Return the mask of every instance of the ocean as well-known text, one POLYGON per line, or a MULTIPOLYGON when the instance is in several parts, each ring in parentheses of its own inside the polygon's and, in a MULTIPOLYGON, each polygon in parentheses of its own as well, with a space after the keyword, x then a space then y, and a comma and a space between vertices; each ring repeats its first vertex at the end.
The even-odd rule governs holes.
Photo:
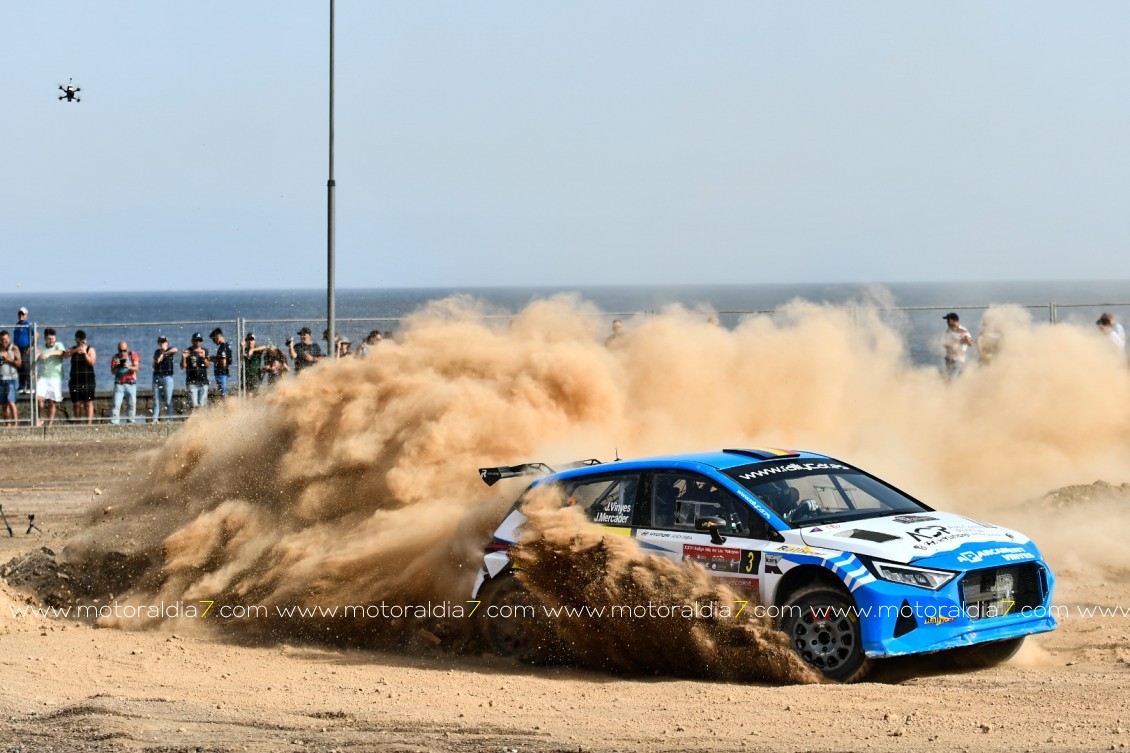
MULTIPOLYGON (((399 320, 430 301, 458 294, 478 298, 500 313, 516 312, 535 299, 563 293, 575 293, 614 317, 657 312, 675 304, 705 312, 717 312, 721 325, 733 328, 747 312, 768 312, 798 298, 820 304, 890 307, 897 310, 882 314, 905 335, 910 360, 919 366, 937 362, 943 314, 958 311, 964 324, 976 335, 983 309, 997 303, 1028 307, 1034 321, 1056 321, 1091 326, 1102 311, 1111 310, 1120 321, 1130 319, 1130 284, 1126 281, 1054 282, 978 282, 859 284, 762 284, 691 286, 602 286, 568 287, 340 289, 336 298, 337 331, 358 344, 372 328, 395 333, 399 320)), ((59 340, 69 347, 75 329, 86 329, 89 343, 107 356, 121 338, 142 355, 141 385, 150 384, 149 360, 158 334, 165 334, 175 346, 182 348, 198 330, 206 337, 213 327, 220 327, 235 346, 238 319, 244 320, 243 332, 254 331, 261 344, 271 339, 280 344, 301 326, 308 325, 318 334, 325 328, 326 295, 324 290, 260 290, 64 293, 0 294, 0 326, 15 322, 18 307, 28 306, 31 321, 41 329, 50 326, 59 330, 59 340)))

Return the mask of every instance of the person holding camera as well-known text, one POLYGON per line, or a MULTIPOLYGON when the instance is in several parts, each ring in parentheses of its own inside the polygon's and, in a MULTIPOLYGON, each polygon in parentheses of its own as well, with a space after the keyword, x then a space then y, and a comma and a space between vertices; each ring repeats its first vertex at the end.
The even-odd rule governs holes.
POLYGON ((137 353, 129 350, 127 342, 123 341, 118 343, 118 350, 111 360, 110 366, 114 381, 111 423, 120 424, 120 414, 123 398, 126 399, 129 416, 128 423, 136 423, 136 380, 140 365, 140 359, 137 353))
POLYGON ((209 352, 202 346, 203 336, 198 332, 192 335, 191 347, 182 352, 181 367, 186 373, 186 385, 192 413, 208 405, 208 369, 210 365, 209 352))
POLYGON ((289 355, 294 364, 294 368, 296 376, 309 367, 316 365, 324 357, 319 345, 313 342, 311 328, 303 327, 297 332, 301 340, 297 345, 292 338, 287 338, 286 343, 289 349, 289 355))
POLYGON ((159 423, 161 405, 165 405, 166 423, 173 418, 174 375, 174 356, 179 352, 177 348, 170 346, 166 336, 162 335, 158 337, 158 347, 154 352, 153 363, 153 400, 152 423, 159 423))
POLYGON ((68 384, 73 408, 74 420, 80 420, 85 416, 87 424, 94 424, 96 377, 94 368, 97 357, 95 349, 87 344, 85 331, 78 329, 75 333, 75 345, 64 352, 64 357, 70 359, 71 366, 68 384))
POLYGON ((233 360, 233 352, 231 347, 227 342, 220 327, 216 327, 210 334, 210 338, 216 346, 215 356, 212 360, 214 369, 214 377, 217 388, 219 398, 226 398, 229 392, 230 367, 233 360))
POLYGON ((262 384, 269 386, 274 384, 283 379, 290 371, 286 356, 283 352, 274 342, 269 340, 263 355, 261 372, 262 378, 262 384))

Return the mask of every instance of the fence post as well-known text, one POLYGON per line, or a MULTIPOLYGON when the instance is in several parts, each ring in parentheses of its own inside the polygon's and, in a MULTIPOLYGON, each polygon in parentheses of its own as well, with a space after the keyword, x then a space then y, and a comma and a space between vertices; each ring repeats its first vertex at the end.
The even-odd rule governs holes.
POLYGON ((238 317, 235 321, 235 347, 233 350, 233 364, 235 367, 235 388, 238 392, 239 398, 242 402, 244 395, 242 373, 242 363, 243 333, 244 321, 243 317, 238 317))
POLYGON ((1049 306, 1049 320, 1051 324, 1057 324, 1057 310, 1055 302, 1050 302, 1048 306, 1049 306))
POLYGON ((31 362, 28 368, 30 392, 29 397, 29 426, 33 428, 37 426, 38 422, 37 402, 37 368, 38 364, 36 358, 38 347, 38 327, 37 323, 32 323, 31 328, 31 346, 28 353, 31 362))

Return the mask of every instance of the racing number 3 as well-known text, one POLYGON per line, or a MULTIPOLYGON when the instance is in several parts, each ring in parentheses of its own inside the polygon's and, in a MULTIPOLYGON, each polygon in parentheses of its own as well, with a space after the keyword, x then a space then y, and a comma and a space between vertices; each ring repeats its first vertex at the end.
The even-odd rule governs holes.
POLYGON ((741 550, 741 568, 744 573, 753 574, 757 572, 760 556, 760 552, 755 550, 741 550))

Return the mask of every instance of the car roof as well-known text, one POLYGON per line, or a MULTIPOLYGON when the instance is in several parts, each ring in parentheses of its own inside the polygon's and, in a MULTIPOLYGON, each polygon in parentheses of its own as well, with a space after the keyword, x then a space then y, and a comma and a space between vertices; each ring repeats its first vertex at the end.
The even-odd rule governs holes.
POLYGON ((640 470, 670 467, 686 470, 700 470, 713 469, 721 471, 736 467, 747 466, 752 464, 792 459, 811 459, 828 460, 828 456, 812 452, 771 448, 726 448, 719 451, 675 454, 616 461, 564 471, 545 477, 554 480, 601 474, 615 471, 640 470))

